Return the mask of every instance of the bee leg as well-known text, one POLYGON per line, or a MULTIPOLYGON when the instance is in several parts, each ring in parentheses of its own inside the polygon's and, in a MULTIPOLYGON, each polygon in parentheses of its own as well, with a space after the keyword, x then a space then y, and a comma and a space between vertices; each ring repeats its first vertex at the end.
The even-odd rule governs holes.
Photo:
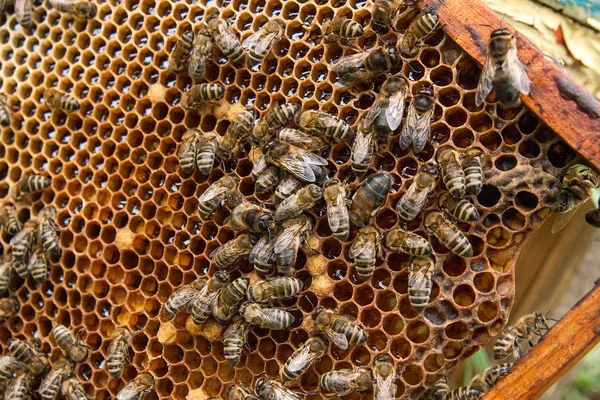
POLYGON ((306 243, 310 250, 318 254, 323 254, 322 252, 318 250, 313 248, 308 240, 303 241, 306 243))
POLYGON ((359 52, 363 51, 362 50, 356 43, 356 39, 346 39, 346 41, 349 47, 358 51, 359 52))

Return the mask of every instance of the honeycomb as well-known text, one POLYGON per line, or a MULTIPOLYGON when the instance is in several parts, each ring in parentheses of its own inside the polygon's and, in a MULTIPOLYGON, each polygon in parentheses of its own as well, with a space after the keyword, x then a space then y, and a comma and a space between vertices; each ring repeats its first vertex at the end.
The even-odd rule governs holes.
MULTIPOLYGON (((502 108, 492 95, 482 108, 475 105, 475 90, 481 67, 439 29, 414 56, 389 72, 406 76, 413 94, 424 83, 432 84, 437 96, 431 139, 424 151, 416 155, 399 149, 398 132, 376 153, 369 172, 382 169, 395 174, 394 190, 374 222, 382 231, 401 226, 394 207, 421 165, 434 158, 435 149, 446 144, 461 152, 477 145, 489 154, 485 165, 486 185, 474 201, 483 216, 474 225, 459 224, 474 248, 473 258, 461 259, 430 237, 437 261, 430 305, 418 315, 407 302, 408 256, 387 252, 369 282, 360 282, 347 252, 357 231, 354 227, 347 243, 335 238, 327 225, 324 202, 310 212, 316 219, 315 237, 323 254, 299 254, 295 275, 306 284, 298 299, 293 331, 252 330, 241 362, 234 368, 224 360, 222 343, 188 332, 182 312, 172 322, 176 329, 172 340, 160 340, 160 307, 175 289, 215 270, 207 254, 235 236, 225 225, 230 210, 222 206, 208 222, 197 216, 197 198, 209 185, 227 173, 240 177, 240 192, 249 199, 266 200, 266 195, 255 194, 251 175, 252 162, 246 157, 224 162, 205 177, 198 173, 186 178, 178 168, 176 149, 186 128, 224 134, 229 122, 225 117, 183 110, 179 104, 182 93, 194 84, 189 77, 169 71, 167 58, 177 39, 187 28, 199 28, 211 8, 218 7, 244 39, 272 17, 281 17, 287 25, 285 38, 276 44, 257 71, 231 64, 217 51, 203 81, 220 83, 226 87, 225 100, 264 111, 274 100, 301 103, 303 109, 322 109, 356 127, 357 118, 370 107, 385 76, 354 91, 335 87, 335 76, 326 66, 352 50, 339 44, 323 45, 320 31, 324 21, 339 14, 369 26, 371 1, 207 0, 170 2, 112 0, 98 2, 98 17, 89 21, 74 18, 35 1, 32 30, 22 30, 12 12, 0 17, 0 92, 21 105, 10 126, 2 128, 0 140, 0 199, 8 198, 9 188, 26 173, 36 172, 52 177, 52 189, 16 206, 21 223, 49 204, 57 207, 62 255, 53 261, 48 279, 38 286, 29 278, 14 291, 21 304, 20 312, 0 326, 0 344, 5 353, 9 337, 39 338, 43 350, 54 362, 63 355, 50 338, 52 326, 60 324, 85 331, 84 340, 91 348, 89 361, 78 365, 75 372, 91 397, 109 400, 140 372, 147 371, 155 377, 156 391, 148 398, 177 399, 223 396, 231 381, 250 386, 261 372, 274 377, 292 352, 311 335, 308 316, 316 304, 353 316, 367 329, 368 343, 342 351, 332 345, 327 355, 294 385, 303 392, 317 391, 318 375, 331 370, 372 364, 377 353, 389 352, 398 363, 398 398, 418 398, 435 379, 478 350, 505 326, 514 298, 514 262, 529 234, 541 225, 554 208, 559 174, 576 159, 576 154, 527 108, 502 108), (132 360, 119 380, 111 379, 104 367, 109 340, 116 327, 125 325, 133 329, 132 360), (49 111, 42 98, 45 88, 54 86, 75 96, 82 105, 77 112, 49 111), (313 277, 304 265, 313 261, 324 273, 313 277)), ((329 149, 329 168, 340 180, 351 175, 349 143, 340 142, 329 149)), ((356 44, 365 49, 383 43, 368 27, 356 44)), ((426 237, 421 214, 407 228, 426 237)), ((253 270, 245 259, 232 279, 253 270)), ((3 232, 0 245, 6 248, 10 239, 3 232)), ((432 197, 425 210, 437 209, 432 197)))

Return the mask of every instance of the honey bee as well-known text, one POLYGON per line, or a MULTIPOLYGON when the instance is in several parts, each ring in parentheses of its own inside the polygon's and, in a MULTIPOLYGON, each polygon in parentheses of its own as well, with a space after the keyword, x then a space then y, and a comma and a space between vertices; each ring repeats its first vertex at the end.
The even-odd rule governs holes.
POLYGON ((201 174, 205 175, 209 175, 214 165, 218 149, 219 137, 216 133, 212 132, 203 134, 202 138, 198 145, 196 163, 197 167, 201 174))
POLYGON ((171 319, 181 310, 188 305, 191 300, 199 293, 206 284, 207 280, 203 278, 201 278, 187 285, 185 285, 170 295, 163 307, 163 314, 167 319, 171 319))
POLYGON ((51 0, 50 3, 54 9, 58 11, 73 15, 76 17, 88 19, 92 19, 96 16, 97 12, 97 7, 92 1, 86 0, 51 0))
POLYGON ((213 277, 209 278, 205 285, 201 288, 193 298, 187 305, 187 312, 192 315, 193 322, 197 325, 204 323, 208 318, 213 308, 215 302, 220 292, 229 282, 230 277, 228 272, 223 271, 217 271, 213 277))
POLYGON ((303 288, 303 282, 298 279, 290 277, 274 277, 259 281, 248 288, 247 297, 249 301, 256 302, 266 302, 273 299, 283 300, 291 298, 297 295, 303 288))
POLYGON ((570 167, 561 179, 561 188, 556 212, 560 214, 555 221, 552 227, 552 234, 560 231, 572 218, 577 210, 591 197, 592 189, 598 187, 598 174, 589 167, 579 164, 575 164, 570 167))
POLYGON ((431 254, 432 249, 428 241, 419 235, 414 233, 405 231, 399 228, 395 228, 387 232, 384 237, 384 244, 385 248, 393 252, 400 253, 405 253, 414 256, 425 256, 431 254))
POLYGON ((221 178, 209 186, 204 193, 201 194, 198 199, 198 213, 201 218, 206 219, 221 205, 225 202, 228 196, 237 189, 239 182, 239 178, 235 175, 226 175, 221 178))
POLYGON ((379 140, 384 141, 400 126, 404 113, 405 103, 408 93, 408 86, 405 79, 397 77, 389 77, 381 87, 380 93, 377 96, 373 104, 366 114, 362 121, 362 126, 365 131, 371 130, 376 133, 379 140))
POLYGON ((409 108, 405 125, 404 124, 400 138, 400 148, 404 150, 412 146, 415 153, 421 152, 425 146, 431 130, 431 121, 434 115, 435 103, 434 92, 432 88, 428 87, 424 87, 419 89, 413 99, 409 108))
POLYGON ((418 172, 410 186, 406 192, 397 203, 396 209, 400 217, 406 221, 412 221, 421 211, 427 202, 429 194, 432 193, 435 188, 437 180, 439 176, 439 167, 435 164, 431 163, 427 163, 422 166, 420 171, 418 172))
POLYGON ((19 201, 23 199, 26 195, 41 192, 46 189, 50 187, 52 180, 49 178, 41 175, 31 174, 27 174, 23 176, 15 186, 15 200, 19 201))
POLYGON ((193 79, 199 80, 203 78, 206 69, 206 65, 211 58, 213 46, 213 42, 209 32, 205 26, 202 26, 193 40, 193 48, 188 60, 188 75, 193 79))
POLYGON ((323 196, 323 189, 314 184, 309 184, 299 190, 293 195, 284 200, 277 208, 274 215, 275 222, 279 223, 285 220, 295 218, 299 216, 306 210, 312 209, 323 196))
POLYGON ((186 66, 194 47, 194 34, 192 30, 185 30, 180 38, 176 43, 168 59, 168 63, 170 68, 173 72, 178 73, 185 71, 186 66))
POLYGON ((202 105, 208 102, 213 102, 223 98, 226 89, 221 85, 217 83, 204 83, 196 85, 184 92, 181 98, 181 104, 184 109, 189 110, 200 109, 202 105))
POLYGON ((457 200, 465 196, 466 186, 465 174, 459 160, 459 153, 450 147, 443 147, 438 150, 436 159, 442 170, 442 176, 444 184, 452 196, 457 200))
POLYGON ((445 246, 458 256, 467 258, 472 257, 473 253, 472 245, 462 231, 450 221, 440 212, 433 211, 426 214, 423 222, 426 229, 429 234, 435 236, 441 244, 445 246))
POLYGON ((29 399, 30 393, 31 382, 32 378, 30 374, 26 372, 17 373, 17 374, 13 380, 9 383, 8 387, 4 396, 5 399, 16 400, 25 400, 29 399))
POLYGON ((520 359, 522 355, 521 343, 525 341, 529 342, 530 346, 534 346, 531 342, 533 335, 543 336, 542 329, 547 331, 550 330, 546 317, 538 311, 533 313, 523 316, 513 325, 502 332, 497 339, 494 348, 494 359, 499 360, 507 358, 512 353, 516 362, 520 359))
POLYGON ((253 395, 252 391, 243 385, 230 384, 226 391, 227 396, 227 400, 261 400, 253 395))
POLYGON ((384 170, 376 173, 372 174, 363 181, 354 195, 349 213, 350 220, 352 224, 361 227, 368 225, 372 217, 376 215, 385 202, 392 186, 392 175, 384 170))
POLYGON ((14 358, 16 360, 24 365, 27 369, 30 372, 34 375, 39 375, 44 372, 48 365, 48 361, 31 343, 15 338, 10 338, 7 343, 9 352, 14 358))
POLYGON ((373 396, 374 400, 392 400, 396 398, 397 387, 395 383, 397 376, 397 374, 393 359, 388 354, 380 354, 375 359, 372 372, 373 378, 373 396))
POLYGON ((213 18, 209 20, 207 25, 210 33, 218 47, 220 48, 224 56, 234 63, 241 64, 244 59, 244 52, 239 39, 233 31, 229 23, 225 20, 215 15, 213 18))
POLYGON ((53 205, 42 209, 37 217, 37 237, 45 253, 59 254, 61 252, 59 244, 59 236, 60 230, 56 222, 56 209, 53 205))
POLYGON ((0 263, 0 295, 5 294, 8 290, 10 282, 11 272, 12 267, 11 266, 13 262, 12 256, 5 255, 2 263, 0 263))
POLYGON ((49 88, 44 92, 45 103, 51 108, 60 109, 66 112, 72 112, 80 109, 80 103, 71 95, 57 89, 53 88, 49 88))
POLYGON ((295 115, 300 111, 302 105, 295 103, 286 103, 282 105, 275 101, 266 111, 263 117, 259 121, 253 129, 252 142, 255 145, 261 145, 269 141, 273 136, 276 131, 285 126, 294 119, 295 115))
POLYGON ((434 399, 439 400, 444 400, 451 390, 446 376, 440 375, 434 384, 431 390, 434 399))
POLYGON ((199 145, 202 139, 202 133, 197 129, 189 129, 183 134, 181 143, 178 149, 177 157, 178 156, 180 166, 185 175, 189 175, 193 173, 196 163, 199 145))
POLYGON ((61 392, 66 400, 88 400, 92 398, 88 395, 83 387, 77 378, 72 377, 64 379, 61 387, 61 392))
POLYGON ((28 29, 32 27, 33 4, 32 0, 15 0, 14 9, 15 16, 17 21, 24 29, 28 29))
POLYGON ((432 288, 432 282, 431 280, 433 264, 433 260, 429 257, 422 257, 418 256, 413 259, 411 264, 408 268, 409 277, 408 278, 408 295, 410 303, 415 311, 418 313, 422 312, 429 302, 432 288))
POLYGON ((375 32, 382 35, 388 33, 390 26, 395 25, 393 19, 397 14, 404 2, 404 0, 375 0, 371 11, 372 19, 371 25, 375 32))
POLYGON ((0 224, 6 234, 13 236, 17 234, 21 230, 22 226, 18 218, 15 206, 9 203, 5 203, 0 206, 0 224))
POLYGON ((285 23, 279 19, 273 19, 265 24, 265 25, 256 32, 247 37, 242 43, 242 47, 244 50, 249 52, 249 60, 252 67, 259 65, 263 60, 271 49, 274 43, 282 39, 285 31, 285 23))
POLYGON ((594 209, 587 212, 586 211, 585 218, 586 222, 590 225, 596 228, 600 228, 600 203, 597 208, 594 209))
POLYGON ((0 319, 7 319, 13 316, 18 312, 20 308, 20 304, 17 298, 2 298, 0 301, 0 319))
POLYGON ((353 392, 358 392, 360 393, 370 391, 373 387, 372 371, 366 367, 359 367, 355 370, 345 369, 335 371, 331 371, 321 375, 319 382, 322 389, 326 391, 335 393, 338 398, 349 394, 353 392))
POLYGON ((0 390, 3 391, 5 390, 9 381, 13 379, 15 374, 19 371, 25 369, 25 366, 18 361, 13 357, 9 355, 5 355, 0 357, 0 390))
POLYGON ((342 57, 336 62, 328 67, 330 71, 334 71, 340 79, 334 85, 338 87, 350 87, 361 83, 370 82, 378 75, 387 71, 392 67, 392 58, 395 62, 395 55, 385 48, 381 46, 376 46, 364 52, 342 57))
POLYGON ((353 130, 348 124, 334 116, 326 112, 315 110, 305 110, 295 116, 297 125, 302 129, 306 131, 331 138, 333 138, 336 142, 345 141, 349 141, 353 139, 355 135, 353 130))
POLYGON ((126 327, 118 327, 113 333, 113 339, 109 346, 107 351, 106 364, 107 371, 113 378, 118 379, 123 371, 126 363, 130 361, 129 350, 132 339, 132 332, 126 327))
POLYGON ((289 128, 285 128, 278 132, 277 137, 278 140, 284 141, 294 145, 308 151, 318 153, 322 151, 328 147, 327 143, 322 137, 308 134, 305 133, 296 129, 289 128))
POLYGON ((274 240, 273 245, 274 252, 276 256, 276 263, 278 272, 288 276, 292 274, 294 268, 301 243, 306 241, 308 235, 313 228, 313 223, 307 216, 301 216, 301 218, 283 221, 282 229, 277 235, 274 240))
POLYGON ((347 194, 345 186, 341 184, 339 180, 335 178, 333 178, 326 181, 323 186, 324 188, 324 194, 323 196, 327 205, 327 215, 329 226, 335 236, 339 239, 345 241, 348 239, 349 233, 349 213, 347 205, 347 194))
POLYGON ((257 240, 256 237, 245 233, 232 240, 227 241, 226 243, 212 251, 209 256, 213 261, 218 269, 226 270, 230 271, 236 268, 238 263, 238 259, 243 256, 248 256, 257 240))
POLYGON ((464 387, 459 387, 449 392, 444 398, 444 400, 480 400, 483 394, 478 390, 470 386, 462 386, 464 387))
POLYGON ((241 359, 243 348, 246 342, 247 335, 249 330, 249 326, 241 316, 238 316, 226 330, 223 334, 224 356, 228 363, 232 366, 237 365, 241 359))
POLYGON ((483 186, 484 178, 482 163, 483 151, 479 148, 470 148, 465 153, 466 158, 463 167, 465 175, 466 192, 475 195, 479 194, 483 186))
POLYGON ((357 22, 340 16, 336 16, 331 20, 326 21, 323 25, 322 32, 324 42, 327 44, 338 42, 342 38, 346 40, 350 45, 354 47, 354 43, 356 39, 364 34, 363 27, 357 22))
POLYGON ((375 144, 373 140, 373 133, 366 134, 361 131, 359 131, 353 143, 351 154, 351 168, 356 177, 363 177, 367 172, 372 160, 375 144))
POLYGON ((477 106, 481 106, 493 88, 495 89, 499 102, 504 105, 510 107, 520 106, 521 102, 519 94, 529 95, 531 84, 524 67, 517 54, 516 40, 508 29, 496 29, 491 34, 488 44, 488 53, 482 71, 477 88, 475 101, 477 106))
MULTIPOLYGON (((13 261, 23 261, 31 252, 37 242, 37 237, 36 232, 38 225, 35 220, 28 220, 24 225, 21 231, 11 239, 10 244, 12 248, 13 261)), ((27 277, 27 271, 22 271, 25 275, 22 275, 18 268, 15 268, 21 277, 27 277)))
POLYGON ((480 218, 480 214, 474 205, 466 199, 457 200, 451 196, 450 196, 448 192, 443 192, 438 199, 438 205, 450 215, 459 221, 468 222, 472 222, 477 220, 480 218))
POLYGON ((76 362, 84 362, 88 357, 91 347, 87 345, 79 339, 79 337, 82 331, 80 330, 75 337, 71 333, 65 326, 59 324, 54 327, 52 334, 56 343, 67 355, 70 359, 76 362))
POLYGON ((254 270, 259 277, 264 278, 270 273, 275 265, 275 260, 274 243, 270 240, 268 235, 265 235, 259 239, 248 256, 249 262, 254 264, 254 270))
POLYGON ((57 361, 49 374, 45 377, 40 386, 38 391, 42 400, 55 400, 59 394, 63 380, 68 378, 73 371, 73 364, 67 359, 62 359, 57 361))
POLYGON ((116 399, 119 400, 140 400, 148 393, 154 390, 154 379, 151 374, 147 373, 142 373, 136 378, 128 384, 117 394, 116 399))
POLYGON ((261 207, 248 201, 244 201, 232 210, 228 225, 228 227, 235 231, 246 231, 258 233, 270 232, 274 229, 275 225, 272 213, 261 207))
POLYGON ((274 194, 275 204, 279 204, 287 198, 298 191, 304 184, 303 182, 295 178, 294 176, 288 174, 284 177, 283 177, 276 189, 274 194))
POLYGON ((11 105, 9 101, 7 96, 3 94, 0 94, 0 126, 9 126, 11 121, 11 116, 10 111, 18 111, 19 107, 15 105, 11 105))
POLYGON ((263 147, 263 151, 266 161, 281 168, 300 180, 311 183, 316 181, 317 177, 312 167, 323 166, 327 165, 327 160, 317 155, 295 146, 288 143, 276 140, 272 140, 263 147))
POLYGON ((234 280, 220 292, 214 305, 212 312, 216 320, 221 323, 228 323, 239 310, 239 305, 244 297, 245 299, 249 284, 249 278, 241 277, 234 280))
POLYGON ((255 189, 256 193, 267 193, 272 191, 276 188, 280 181, 282 175, 280 170, 275 166, 269 165, 256 177, 255 182, 255 189))
POLYGON ((349 250, 348 257, 355 260, 355 265, 358 278, 362 281, 370 279, 373 274, 375 269, 376 257, 382 257, 381 247, 379 241, 379 233, 376 228, 370 225, 361 228, 358 233, 349 250))
POLYGON ((288 312, 282 309, 269 307, 256 303, 246 302, 241 305, 239 312, 248 324, 258 326, 262 328, 273 330, 281 330, 289 328, 295 320, 294 316, 288 312))
POLYGON ((253 109, 248 109, 236 115, 228 127, 226 132, 226 136, 230 135, 235 138, 239 141, 243 141, 247 139, 251 135, 254 128, 254 122, 258 116, 257 112, 253 109))
POLYGON ((294 380, 307 371, 311 366, 322 358, 327 353, 329 342, 325 337, 318 335, 307 340, 299 347, 294 352, 286 362, 283 367, 281 374, 282 381, 285 382, 294 380))
POLYGON ((273 399, 282 400, 301 400, 302 398, 298 394, 283 386, 283 384, 272 379, 262 377, 257 380, 255 388, 255 394, 262 400, 269 400, 273 399))
POLYGON ((315 327, 317 331, 325 333, 328 338, 337 346, 343 350, 348 349, 349 345, 358 345, 366 342, 367 336, 364 330, 355 322, 351 321, 349 317, 339 314, 335 311, 318 307, 312 312, 311 316, 315 323, 315 327))
POLYGON ((436 29, 439 25, 439 19, 437 15, 433 13, 427 13, 412 22, 404 34, 400 46, 400 52, 403 57, 409 58, 416 55, 415 47, 427 39, 436 29))
POLYGON ((486 369, 483 373, 472 378, 471 383, 470 381, 469 386, 478 390, 482 393, 485 393, 495 385, 498 381, 509 373, 514 363, 505 363, 503 364, 494 365, 486 369))

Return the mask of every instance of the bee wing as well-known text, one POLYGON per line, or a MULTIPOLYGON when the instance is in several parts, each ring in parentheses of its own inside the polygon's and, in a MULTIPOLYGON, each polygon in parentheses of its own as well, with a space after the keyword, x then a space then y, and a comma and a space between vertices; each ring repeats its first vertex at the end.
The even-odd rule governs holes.
POLYGON ((356 70, 358 71, 349 72, 343 75, 333 86, 340 87, 347 87, 352 86, 359 83, 368 81, 372 78, 377 74, 373 72, 356 70))
POLYGON ((222 245, 216 248, 209 254, 209 258, 212 259, 221 251, 222 251, 223 247, 225 244, 222 245))
POLYGON ((476 91, 476 97, 475 101, 477 106, 481 106, 486 98, 487 98, 493 87, 493 79, 495 72, 495 68, 493 64, 492 58, 488 56, 484 64, 480 77, 476 91))
POLYGON ((147 386, 135 381, 131 382, 120 391, 117 395, 117 400, 137 400, 139 394, 146 390, 146 387, 147 386))
POLYGON ((414 126, 418 117, 415 107, 411 104, 409 108, 407 117, 406 122, 402 130, 400 138, 400 146, 403 150, 409 147, 413 141, 413 134, 414 126))
POLYGON ((346 73, 358 70, 362 63, 363 53, 357 53, 348 56, 342 57, 336 62, 328 66, 328 69, 337 73, 346 73))
MULTIPOLYGON (((64 369, 60 368, 59 369, 55 369, 51 371, 49 375, 42 381, 38 390, 39 393, 43 393, 47 390, 59 379, 60 379, 58 382, 62 381, 61 375, 64 373, 64 369)), ((59 385, 60 387, 60 382, 59 385)))
POLYGON ((423 242, 422 242, 420 237, 414 236, 408 235, 410 236, 406 236, 403 240, 403 245, 408 248, 415 249, 423 247, 423 242))
POLYGON ((378 374, 374 374, 377 388, 376 393, 374 400, 387 400, 395 398, 395 394, 393 390, 392 390, 394 378, 394 374, 390 374, 387 378, 383 378, 378 374))
POLYGON ((258 175, 264 171, 267 168, 268 164, 266 157, 264 155, 260 155, 254 164, 252 171, 252 175, 258 175))
POLYGON ((383 110, 385 103, 386 98, 384 94, 380 93, 376 98, 370 109, 368 110, 363 119, 363 129, 367 129, 375 120, 377 117, 383 110))
POLYGON ((523 64, 518 57, 517 53, 517 49, 515 45, 512 45, 507 54, 507 58, 505 62, 505 67, 508 72, 512 82, 516 85, 520 92, 527 95, 530 91, 531 83, 524 68, 523 64))
POLYGON ((351 246, 349 250, 348 256, 351 258, 355 258, 362 254, 367 254, 372 253, 375 249, 375 243, 370 240, 364 239, 359 236, 355 240, 351 246))
POLYGON ((558 232, 566 226, 574 216, 579 207, 576 207, 571 210, 566 212, 566 213, 559 214, 555 221, 554 221, 551 232, 553 233, 557 233, 558 232))
POLYGON ((248 257, 250 263, 254 263, 256 259, 265 260, 270 260, 275 256, 274 249, 274 243, 269 241, 268 237, 264 236, 258 241, 251 251, 248 257))
POLYGON ((206 285, 200 290, 195 292, 191 297, 187 303, 186 310, 188 314, 191 314, 194 306, 196 302, 197 302, 205 296, 208 290, 208 285, 206 285))
POLYGON ((31 227, 27 227, 25 228, 24 228, 18 233, 10 240, 10 245, 12 246, 21 241, 25 236, 33 231, 33 228, 31 227))
POLYGON ((425 274, 427 270, 427 268, 421 268, 415 272, 409 277, 409 281, 408 283, 409 287, 418 288, 423 286, 426 276, 425 274))
POLYGON ((286 128, 281 130, 278 134, 279 139, 295 145, 298 144, 307 144, 311 142, 311 137, 298 130, 286 128))
POLYGON ((272 395, 271 399, 276 400, 301 400, 302 398, 278 382, 272 381, 271 383, 272 395))
POLYGON ((349 349, 348 348, 349 344, 347 339, 345 335, 334 331, 330 329, 326 332, 327 337, 338 347, 343 350, 349 349))
POLYGON ((242 48, 246 51, 248 51, 255 47, 259 41, 263 33, 263 29, 262 28, 257 31, 253 33, 244 40, 242 44, 242 48))
POLYGON ((278 206, 275 212, 274 217, 276 222, 279 222, 289 218, 292 218, 302 213, 302 209, 301 209, 297 200, 297 196, 294 195, 287 198, 278 206))
POLYGON ((373 137, 373 133, 366 135, 359 133, 356 137, 353 145, 352 152, 352 157, 353 161, 357 162, 361 162, 365 160, 368 156, 370 152, 371 148, 371 142, 373 137))
POLYGON ((283 168, 299 179, 309 182, 314 182, 316 179, 314 172, 310 166, 313 165, 327 165, 327 161, 319 156, 299 148, 295 149, 294 153, 290 152, 284 157, 279 158, 279 162, 283 168))
POLYGON ((260 39, 256 45, 255 50, 256 54, 261 54, 268 49, 269 49, 278 35, 278 32, 273 32, 266 35, 261 39, 260 39))
POLYGON ((204 193, 199 196, 198 201, 199 202, 201 203, 209 201, 221 195, 229 189, 223 185, 219 183, 215 183, 211 185, 210 185, 204 193))
POLYGON ((275 238, 274 245, 274 251, 276 255, 287 249, 292 245, 293 241, 299 233, 303 227, 303 223, 297 223, 285 229, 275 238))
POLYGON ((426 145, 427 139, 430 135, 431 125, 431 119, 432 119, 435 107, 431 107, 428 111, 421 116, 421 118, 418 118, 412 134, 414 152, 418 153, 422 151, 426 145))
POLYGON ((309 363, 316 358, 317 354, 311 352, 309 346, 304 345, 296 355, 295 353, 288 364, 288 369, 291 371, 298 371, 305 367, 309 363))
POLYGON ((331 230, 335 232, 339 228, 340 222, 340 214, 348 214, 348 211, 345 200, 342 194, 343 193, 339 193, 335 200, 335 203, 327 203, 327 214, 328 220, 331 230))
POLYGON ((403 117, 405 105, 405 101, 408 91, 407 87, 405 84, 400 91, 396 94, 390 97, 389 102, 388 108, 386 111, 386 120, 391 130, 394 131, 400 126, 403 117))

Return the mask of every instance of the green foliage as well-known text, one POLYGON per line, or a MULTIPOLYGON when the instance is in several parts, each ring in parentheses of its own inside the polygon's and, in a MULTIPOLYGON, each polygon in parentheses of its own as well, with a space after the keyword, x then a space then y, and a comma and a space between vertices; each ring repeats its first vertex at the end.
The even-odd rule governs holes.
POLYGON ((465 372, 463 376, 463 386, 468 385, 474 376, 486 370, 491 364, 490 360, 485 350, 486 349, 481 349, 471 357, 465 362, 465 372))
POLYGON ((581 367, 573 379, 571 386, 567 388, 561 397, 562 400, 587 400, 598 399, 600 396, 600 347, 597 347, 589 353, 586 357, 581 360, 581 367))

